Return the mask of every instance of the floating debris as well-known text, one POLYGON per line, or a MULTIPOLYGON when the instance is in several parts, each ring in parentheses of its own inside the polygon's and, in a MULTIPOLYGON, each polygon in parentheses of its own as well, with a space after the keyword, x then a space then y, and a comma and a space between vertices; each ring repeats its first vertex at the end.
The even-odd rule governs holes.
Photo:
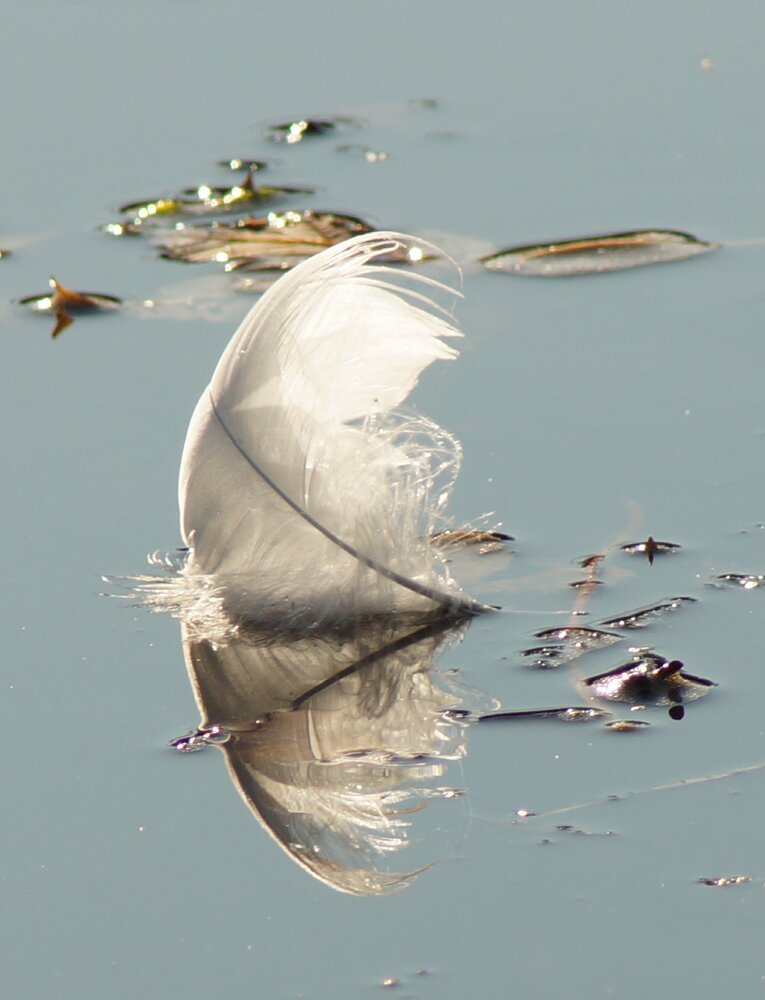
POLYGON ((579 558, 575 560, 575 564, 584 569, 596 569, 605 558, 605 554, 590 554, 579 558))
POLYGON ((598 624, 606 628, 637 629, 646 627, 655 619, 678 610, 688 604, 697 603, 697 598, 683 596, 668 598, 668 599, 601 620, 598 624))
POLYGON ((195 188, 184 189, 180 194, 167 198, 159 198, 127 203, 120 207, 121 212, 142 221, 158 217, 178 215, 202 215, 238 211, 253 203, 265 203, 289 196, 314 194, 312 188, 265 186, 256 186, 251 172, 247 176, 241 183, 228 187, 222 187, 203 184, 195 188))
POLYGON ((663 555, 676 553, 682 547, 679 544, 670 542, 656 541, 651 535, 645 541, 629 543, 621 546, 620 550, 631 555, 646 555, 650 564, 652 564, 656 555, 663 555))
POLYGON ((716 682, 684 673, 682 661, 676 660, 668 661, 659 655, 651 653, 642 653, 609 671, 586 679, 582 682, 595 696, 606 700, 638 705, 674 706, 703 697, 716 682))
POLYGON ((109 235, 120 237, 142 235, 141 220, 137 219, 130 222, 114 222, 105 224, 101 227, 101 231, 109 235))
POLYGON ((28 306, 38 312, 52 313, 57 320, 51 335, 54 339, 73 322, 75 315, 90 312, 115 309, 122 304, 122 300, 117 297, 96 292, 74 291, 61 284, 52 276, 49 281, 51 291, 18 299, 18 304, 28 306))
POLYGON ((476 721, 481 722, 508 721, 519 721, 541 719, 552 719, 569 723, 587 722, 610 716, 611 713, 599 708, 578 706, 569 707, 489 713, 478 717, 476 721))
POLYGON ((552 645, 548 646, 531 647, 518 652, 519 657, 526 662, 528 666, 534 669, 553 669, 563 665, 571 658, 566 655, 566 650, 561 646, 552 645))
POLYGON ((430 536, 433 546, 440 549, 456 549, 479 544, 479 555, 484 555, 503 550, 505 542, 514 541, 514 537, 502 532, 464 529, 439 531, 430 536))
POLYGON ((622 640, 623 636, 596 628, 586 628, 582 626, 567 625, 559 628, 546 628, 534 633, 535 638, 552 640, 549 645, 537 646, 522 650, 520 655, 526 660, 532 660, 531 666, 541 669, 548 669, 561 666, 597 649, 604 649, 622 640))
POLYGON ((613 233, 595 236, 581 237, 554 242, 514 246, 482 258, 481 262, 488 269, 527 276, 544 277, 563 277, 621 270, 651 264, 679 260, 717 249, 721 244, 699 240, 689 233, 667 230, 644 230, 613 233))
POLYGON ((362 124, 361 120, 356 118, 339 116, 323 119, 302 119, 270 125, 266 131, 266 138, 275 142, 290 144, 296 144, 308 137, 319 136, 335 130, 339 126, 358 126, 362 124))
POLYGON ((605 558, 605 554, 590 554, 574 560, 574 564, 586 571, 586 578, 570 582, 568 586, 575 589, 582 589, 588 593, 595 589, 595 587, 603 585, 604 581, 596 579, 596 574, 602 562, 605 558))
POLYGON ((576 827, 570 824, 560 824, 555 827, 556 832, 570 834, 577 836, 584 836, 588 837, 593 836, 613 836, 615 835, 613 830, 598 831, 585 831, 584 829, 576 827))
POLYGON ((765 585, 765 575, 761 574, 724 573, 714 577, 711 586, 723 586, 736 587, 748 590, 756 589, 765 585))
POLYGON ((303 211, 272 212, 261 218, 251 217, 232 223, 216 223, 211 226, 197 227, 182 227, 157 233, 157 243, 164 258, 189 263, 214 262, 227 264, 230 270, 244 268, 250 270, 285 270, 307 257, 355 235, 371 232, 373 228, 363 220, 355 217, 307 210, 303 211))
POLYGON ((5 249, 0 249, 0 260, 8 257, 12 255, 12 251, 5 249))
POLYGON ((219 725, 212 725, 205 727, 196 727, 183 736, 174 739, 167 745, 180 753, 192 753, 199 752, 212 745, 219 745, 227 742, 230 738, 230 732, 219 725))
POLYGON ((549 644, 522 650, 519 655, 535 669, 549 669, 558 667, 579 657, 586 653, 607 647, 622 640, 624 636, 597 628, 576 626, 565 626, 544 629, 534 633, 535 638, 551 640, 549 644))
POLYGON ((698 884, 715 887, 729 887, 748 883, 752 881, 752 876, 742 875, 737 875, 733 876, 702 877, 697 880, 698 884))
POLYGON ((630 732, 637 731, 649 726, 650 724, 646 722, 638 720, 629 720, 620 719, 605 723, 605 727, 614 732, 630 732))
POLYGON ((369 163, 383 162, 388 159, 388 152, 373 150, 359 143, 352 143, 350 144, 344 144, 336 146, 336 151, 342 153, 359 153, 369 163))
POLYGON ((232 171, 246 170, 251 173, 263 171, 267 168, 267 163, 263 161, 247 158, 235 157, 225 160, 219 160, 216 165, 232 171))
POLYGON ((576 626, 565 626, 542 629, 533 634, 538 638, 553 638, 571 645, 582 651, 587 651, 602 648, 620 640, 621 636, 590 627, 576 626))

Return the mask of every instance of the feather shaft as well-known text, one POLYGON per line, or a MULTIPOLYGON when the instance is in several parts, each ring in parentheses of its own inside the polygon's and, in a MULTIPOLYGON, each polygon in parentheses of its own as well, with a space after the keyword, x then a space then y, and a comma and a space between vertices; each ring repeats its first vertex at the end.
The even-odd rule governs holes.
POLYGON ((336 535, 290 497, 248 454, 233 435, 220 415, 211 393, 210 402, 216 418, 228 438, 243 458, 263 481, 294 511, 335 545, 375 572, 401 586, 442 606, 444 610, 469 615, 476 615, 491 609, 472 600, 448 593, 407 578, 363 553, 336 535))

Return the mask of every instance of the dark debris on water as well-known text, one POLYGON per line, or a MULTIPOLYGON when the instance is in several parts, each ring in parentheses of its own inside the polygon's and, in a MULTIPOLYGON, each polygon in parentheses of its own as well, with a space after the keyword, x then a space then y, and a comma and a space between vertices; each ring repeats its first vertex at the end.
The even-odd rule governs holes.
POLYGON ((115 296, 97 292, 83 291, 75 291, 64 286, 53 277, 49 279, 50 288, 48 292, 26 296, 17 300, 18 304, 28 307, 38 312, 53 314, 56 320, 52 333, 54 339, 73 322, 76 315, 117 309, 123 301, 115 296))

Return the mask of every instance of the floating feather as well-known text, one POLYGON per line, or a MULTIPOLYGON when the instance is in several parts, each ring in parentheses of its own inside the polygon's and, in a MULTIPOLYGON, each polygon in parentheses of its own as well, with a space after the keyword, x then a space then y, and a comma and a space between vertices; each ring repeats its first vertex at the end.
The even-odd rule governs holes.
POLYGON ((459 465, 460 449, 455 439, 432 422, 399 409, 429 363, 457 356, 447 339, 461 336, 447 310, 433 296, 455 298, 454 290, 432 278, 381 263, 413 242, 409 237, 386 232, 361 235, 311 257, 279 280, 253 307, 227 347, 191 419, 182 460, 179 490, 182 535, 190 553, 180 579, 196 594, 204 593, 230 618, 284 622, 288 628, 319 627, 354 616, 398 613, 470 615, 487 609, 462 595, 431 543, 431 534, 445 526, 444 508, 459 465))

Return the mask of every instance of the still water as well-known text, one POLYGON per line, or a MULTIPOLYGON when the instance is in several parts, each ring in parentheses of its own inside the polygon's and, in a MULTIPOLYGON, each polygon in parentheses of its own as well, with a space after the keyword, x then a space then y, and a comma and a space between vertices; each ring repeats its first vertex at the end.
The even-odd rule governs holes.
POLYGON ((765 730, 762 723, 761 637, 765 588, 709 587, 719 573, 765 574, 762 271, 765 264, 762 9, 752 2, 716 10, 693 4, 418 3, 189 2, 119 5, 82 1, 18 6, 7 16, 0 46, 5 100, 0 245, 15 253, 0 263, 6 588, 3 602, 4 996, 65 998, 238 996, 358 998, 387 988, 417 998, 518 993, 543 997, 758 996, 763 992, 765 730), (584 705, 578 679, 608 671, 641 645, 720 685, 674 722, 663 708, 606 705, 617 717, 651 723, 631 733, 549 719, 452 726, 426 747, 432 785, 466 794, 436 797, 410 818, 412 840, 388 865, 401 872, 437 861, 397 895, 369 899, 340 893, 311 876, 269 838, 234 790, 219 750, 178 756, 166 744, 200 722, 175 621, 100 596, 103 577, 144 573, 146 552, 178 545, 176 485, 181 446, 191 411, 229 337, 252 301, 215 267, 159 261, 148 241, 110 238, 98 230, 123 202, 228 179, 215 161, 232 155, 268 160, 270 183, 317 188, 294 206, 342 212, 439 241, 464 267, 461 358, 426 372, 413 402, 461 439, 466 457, 451 508, 457 526, 484 514, 516 538, 511 550, 466 561, 463 580, 470 593, 505 610, 478 620, 436 655, 427 699, 479 712, 584 705), (482 271, 476 258, 511 244, 646 227, 681 229, 728 245, 695 260, 569 280, 534 280, 482 271), (678 595, 697 599, 610 646, 552 670, 531 670, 520 655, 577 603, 591 624, 678 595), (17 297, 45 291, 50 273, 68 286, 122 296, 125 310, 83 317, 52 341, 49 320, 12 304, 17 297), (364 125, 291 146, 268 143, 262 129, 291 116, 355 115, 364 125), (576 560, 604 552, 599 585, 587 599, 567 585, 583 576, 576 560), (651 563, 618 548, 650 536, 683 546, 651 563), (699 879, 750 877, 729 887, 700 884, 699 879))

